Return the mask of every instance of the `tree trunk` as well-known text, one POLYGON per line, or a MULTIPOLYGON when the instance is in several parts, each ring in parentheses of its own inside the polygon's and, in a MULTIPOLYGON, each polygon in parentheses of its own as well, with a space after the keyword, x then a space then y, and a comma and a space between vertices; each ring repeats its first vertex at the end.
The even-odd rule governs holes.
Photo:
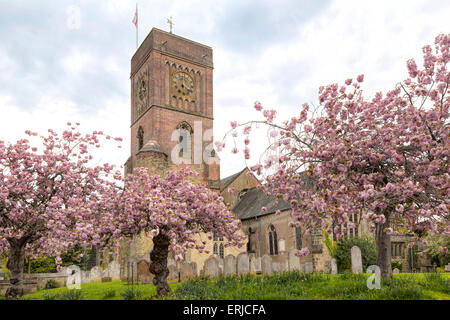
POLYGON ((169 274, 169 270, 167 267, 167 263, 169 242, 169 238, 167 235, 159 234, 153 238, 154 247, 150 255, 151 261, 149 269, 152 274, 154 274, 153 284, 156 286, 157 292, 157 296, 162 296, 166 295, 170 292, 170 288, 167 282, 167 278, 169 274))
POLYGON ((7 266, 10 272, 10 282, 11 286, 7 290, 5 296, 8 299, 14 299, 18 297, 23 296, 24 291, 23 288, 23 271, 25 259, 25 243, 21 240, 14 239, 9 241, 10 246, 9 251, 9 256, 7 266))
POLYGON ((391 239, 389 235, 384 232, 384 229, 389 227, 389 220, 387 216, 384 224, 376 224, 376 232, 375 236, 377 253, 377 264, 380 268, 381 276, 384 277, 392 278, 391 259, 391 239))

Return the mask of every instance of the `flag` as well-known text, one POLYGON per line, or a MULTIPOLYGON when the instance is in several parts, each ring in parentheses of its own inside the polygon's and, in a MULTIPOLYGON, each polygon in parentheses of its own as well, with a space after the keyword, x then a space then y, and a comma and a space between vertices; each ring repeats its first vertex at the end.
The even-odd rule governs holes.
POLYGON ((137 4, 136 7, 136 11, 134 17, 132 21, 132 22, 137 28, 138 20, 138 15, 137 4))

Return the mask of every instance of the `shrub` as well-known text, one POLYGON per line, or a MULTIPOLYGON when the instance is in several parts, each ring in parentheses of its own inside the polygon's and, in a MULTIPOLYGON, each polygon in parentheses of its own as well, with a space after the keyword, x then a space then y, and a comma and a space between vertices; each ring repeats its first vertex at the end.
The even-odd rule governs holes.
POLYGON ((343 239, 339 241, 335 252, 337 265, 338 265, 338 270, 342 272, 342 271, 351 270, 351 248, 354 246, 358 246, 361 250, 362 262, 363 266, 363 270, 366 270, 369 265, 376 265, 376 246, 374 240, 368 237, 360 237, 358 238, 353 238, 343 239))
POLYGON ((142 299, 142 291, 139 290, 132 286, 123 291, 121 294, 124 300, 138 300, 142 299))
POLYGON ((60 286, 58 282, 53 279, 50 279, 46 282, 45 289, 49 289, 58 288, 60 286))
POLYGON ((393 271, 396 268, 400 270, 401 272, 402 270, 403 265, 400 261, 392 260, 391 261, 391 267, 393 271))
MULTIPOLYGON (((54 258, 50 257, 40 257, 38 258, 30 261, 30 265, 31 263, 30 269, 31 273, 53 273, 57 271, 55 262, 54 258)), ((27 262, 24 266, 24 272, 28 272, 28 264, 27 262)))
POLYGON ((60 300, 81 300, 82 296, 82 290, 78 289, 72 289, 74 290, 69 290, 62 293, 60 297, 60 300))
POLYGON ((116 291, 112 289, 108 289, 104 292, 103 299, 107 299, 112 298, 116 296, 116 291))

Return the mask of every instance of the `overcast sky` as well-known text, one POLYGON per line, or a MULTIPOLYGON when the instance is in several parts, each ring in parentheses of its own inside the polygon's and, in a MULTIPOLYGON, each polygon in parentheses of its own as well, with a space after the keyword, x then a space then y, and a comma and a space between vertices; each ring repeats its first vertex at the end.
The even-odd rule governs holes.
MULTIPOLYGON (((303 102, 316 103, 318 87, 365 74, 364 90, 369 97, 379 90, 385 92, 406 77, 406 60, 413 57, 420 61, 422 45, 433 44, 436 34, 450 32, 450 1, 316 1, 295 0, 251 1, 193 1, 189 0, 173 1, 139 1, 139 41, 143 40, 152 27, 168 31, 167 17, 173 16, 175 34, 211 46, 214 57, 214 93, 215 139, 220 139, 228 128, 231 120, 245 121, 258 116, 253 107, 253 102, 258 99, 266 107, 277 108, 281 119, 297 115, 303 102)), ((26 129, 44 133, 48 128, 62 129, 67 121, 80 121, 84 130, 99 130, 124 138, 124 147, 118 150, 112 145, 105 145, 101 159, 121 166, 129 156, 130 125, 130 60, 136 49, 133 19, 136 1, 118 0, 76 0, 42 1, 0 0, 0 140, 12 141, 23 137, 26 129)), ((228 151, 220 153, 222 178, 245 167, 242 155, 233 155, 228 151)), ((250 148, 256 152, 249 164, 257 160, 257 152, 265 145, 265 139, 260 139, 250 148)))

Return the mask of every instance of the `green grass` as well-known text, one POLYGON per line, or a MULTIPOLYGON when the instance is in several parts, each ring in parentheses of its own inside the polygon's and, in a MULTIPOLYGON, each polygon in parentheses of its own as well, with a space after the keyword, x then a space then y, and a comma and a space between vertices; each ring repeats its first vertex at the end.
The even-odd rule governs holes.
MULTIPOLYGON (((251 275, 243 276, 223 277, 215 279, 197 278, 180 283, 170 284, 171 292, 167 299, 180 299, 209 300, 218 299, 233 300, 237 299, 248 300, 258 300, 262 299, 277 300, 313 300, 317 299, 326 300, 361 300, 368 300, 372 299, 383 300, 450 300, 450 273, 404 274, 395 274, 393 280, 382 280, 381 289, 368 289, 366 283, 369 274, 354 275, 350 273, 339 274, 335 275, 315 273, 284 272, 265 276, 251 275)), ((144 285, 128 286, 126 282, 115 281, 107 283, 89 283, 81 285, 81 293, 71 292, 66 288, 60 288, 44 290, 25 296, 26 299, 37 300, 56 298, 61 299, 106 300, 141 299, 148 299, 156 294, 155 286, 151 284, 144 285)))
MULTIPOLYGON (((124 293, 132 287, 125 282, 119 281, 113 281, 111 282, 96 282, 81 284, 81 300, 123 300, 123 296, 120 294, 124 293)), ((42 300, 51 298, 55 296, 60 299, 65 297, 61 296, 70 291, 67 287, 62 287, 60 288, 43 290, 24 296, 30 300, 42 300)), ((140 291, 142 299, 147 299, 156 294, 156 287, 152 284, 147 284, 143 285, 134 285, 135 289, 140 291)), ((170 284, 171 290, 175 289, 181 284, 177 283, 170 284)))

